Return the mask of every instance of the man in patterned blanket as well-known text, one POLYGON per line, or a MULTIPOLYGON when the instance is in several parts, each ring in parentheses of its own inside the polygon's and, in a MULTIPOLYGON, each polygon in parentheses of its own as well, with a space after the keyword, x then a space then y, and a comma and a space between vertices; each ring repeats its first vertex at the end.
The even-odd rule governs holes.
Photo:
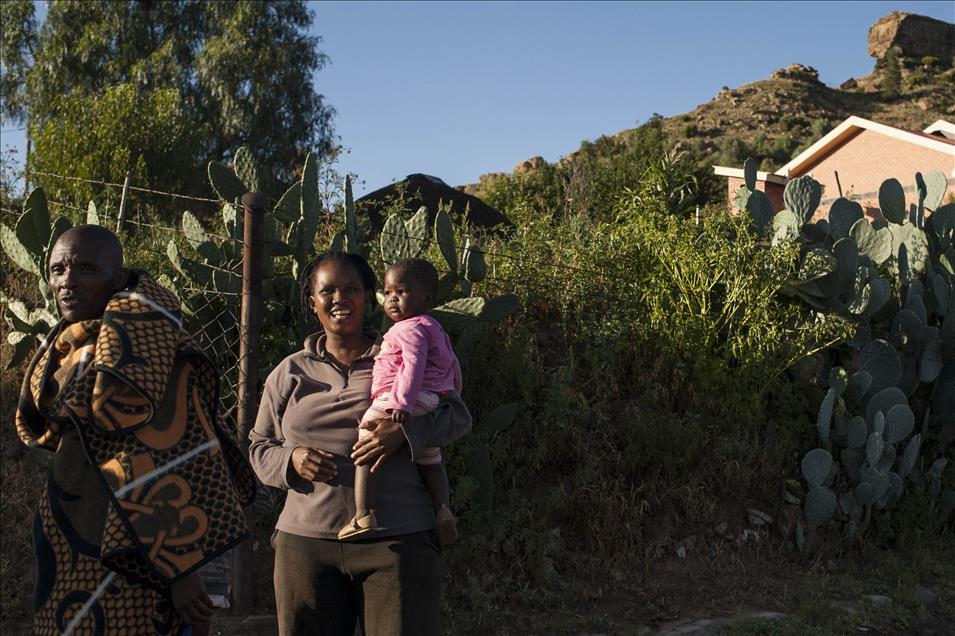
POLYGON ((105 228, 85 224, 62 233, 49 254, 49 284, 62 316, 33 359, 23 383, 16 416, 17 433, 25 444, 54 451, 52 464, 32 527, 37 570, 34 600, 34 632, 38 635, 128 636, 198 634, 208 632, 213 609, 197 569, 245 538, 247 530, 241 506, 254 496, 254 478, 234 439, 218 420, 218 379, 215 369, 183 329, 177 298, 142 272, 124 269, 120 240, 105 228))

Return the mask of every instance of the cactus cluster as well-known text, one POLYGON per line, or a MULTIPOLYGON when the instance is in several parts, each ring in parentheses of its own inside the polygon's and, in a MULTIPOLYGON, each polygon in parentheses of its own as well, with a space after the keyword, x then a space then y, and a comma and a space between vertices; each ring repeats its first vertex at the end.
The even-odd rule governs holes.
POLYGON ((834 367, 829 374, 828 390, 819 411, 817 423, 821 446, 808 452, 801 461, 802 474, 809 488, 802 503, 806 520, 812 527, 835 519, 844 522, 846 537, 852 539, 864 529, 873 511, 890 509, 912 490, 926 493, 933 506, 941 508, 946 514, 955 509, 955 491, 941 489, 941 474, 948 460, 940 454, 930 458, 923 451, 926 439, 955 438, 955 419, 938 416, 950 407, 954 393, 937 392, 917 430, 915 415, 905 392, 896 385, 879 388, 873 372, 884 372, 886 368, 898 368, 895 349, 884 341, 874 340, 863 364, 850 375, 843 367, 834 367))
MULTIPOLYGON (((25 359, 37 344, 58 321, 58 311, 54 295, 47 283, 46 268, 50 251, 58 237, 73 225, 69 219, 61 217, 51 220, 46 195, 41 187, 31 192, 24 203, 23 211, 13 229, 4 224, 0 224, 0 245, 11 261, 21 269, 35 277, 42 299, 40 304, 32 308, 22 301, 0 293, 0 302, 5 303, 4 318, 10 328, 6 341, 15 349, 6 368, 13 368, 25 359)), ((96 207, 91 202, 87 222, 93 222, 97 217, 96 207)))
POLYGON ((469 235, 458 240, 450 217, 444 209, 437 212, 433 226, 429 227, 428 211, 422 206, 407 222, 396 214, 389 216, 384 225, 379 238, 379 245, 382 258, 385 264, 390 264, 406 258, 420 257, 431 244, 431 236, 444 260, 446 271, 440 276, 437 306, 430 312, 450 331, 461 331, 475 320, 497 322, 518 309, 518 302, 515 295, 508 294, 489 299, 471 296, 472 285, 483 281, 488 273, 483 250, 469 235))
MULTIPOLYGON (((809 452, 803 460, 803 475, 810 488, 803 502, 806 521, 815 526, 835 518, 846 523, 847 534, 854 535, 873 508, 885 510, 901 498, 909 485, 927 490, 945 511, 955 508, 955 492, 939 493, 944 451, 955 439, 955 204, 942 205, 947 182, 942 173, 916 174, 917 202, 907 205, 902 185, 895 179, 884 181, 878 195, 884 219, 867 220, 859 203, 841 197, 833 202, 826 218, 812 222, 822 195, 819 184, 806 175, 789 181, 783 195, 787 208, 776 213, 761 234, 774 244, 793 241, 800 245, 799 268, 786 290, 821 314, 853 322, 857 334, 843 346, 825 352, 826 365, 833 369, 819 415, 819 434, 824 447, 809 452), (916 418, 922 425, 914 434, 916 418)), ((762 218, 747 205, 758 232, 762 218)))
POLYGON ((737 210, 741 213, 747 213, 751 218, 753 230, 763 235, 773 218, 773 211, 771 202, 765 193, 756 189, 757 169, 754 159, 748 158, 744 163, 744 185, 736 192, 735 205, 737 210))
MULTIPOLYGON (((432 229, 425 207, 406 221, 396 214, 389 217, 377 239, 384 264, 422 255, 434 239, 450 270, 440 280, 438 303, 433 314, 450 330, 461 330, 476 320, 496 322, 517 309, 516 296, 507 295, 487 300, 470 296, 472 285, 487 276, 483 253, 470 238, 464 238, 459 261, 457 255, 455 230, 447 212, 438 212, 432 229)), ((300 316, 289 316, 289 309, 296 306, 297 280, 303 267, 315 254, 315 245, 322 217, 317 160, 310 154, 306 159, 300 180, 292 185, 265 216, 266 244, 265 272, 266 320, 287 327, 290 342, 300 341, 307 327, 300 316), (291 268, 285 267, 282 257, 290 257, 291 268)), ((198 288, 231 292, 235 283, 241 284, 241 210, 237 199, 258 184, 254 162, 248 150, 240 147, 233 160, 234 171, 216 162, 209 163, 208 174, 214 190, 224 199, 223 220, 231 238, 215 245, 193 215, 183 214, 183 234, 200 259, 185 259, 170 242, 169 257, 178 272, 198 288), (239 276, 234 281, 229 274, 239 276)), ((350 176, 346 176, 344 184, 343 228, 334 234, 329 247, 334 250, 370 255, 368 243, 375 238, 360 235, 350 176)))

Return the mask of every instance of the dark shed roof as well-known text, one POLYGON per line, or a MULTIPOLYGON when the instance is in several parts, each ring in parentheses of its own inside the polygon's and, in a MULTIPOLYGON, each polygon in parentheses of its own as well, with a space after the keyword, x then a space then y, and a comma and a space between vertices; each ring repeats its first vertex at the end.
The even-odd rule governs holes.
POLYGON ((453 188, 437 177, 421 174, 412 174, 401 181, 374 191, 356 200, 356 204, 360 212, 368 215, 373 233, 383 228, 384 221, 382 210, 398 195, 399 189, 404 188, 407 208, 412 212, 423 206, 428 210, 429 220, 433 223, 440 201, 450 206, 450 214, 458 218, 467 211, 467 221, 472 227, 482 229, 507 229, 513 227, 512 223, 500 212, 477 197, 453 188))

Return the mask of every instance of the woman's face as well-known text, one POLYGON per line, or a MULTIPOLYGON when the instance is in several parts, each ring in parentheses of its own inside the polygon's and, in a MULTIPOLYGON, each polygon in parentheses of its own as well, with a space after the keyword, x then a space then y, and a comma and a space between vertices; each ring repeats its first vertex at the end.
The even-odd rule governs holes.
POLYGON ((362 281, 356 269, 347 264, 334 261, 328 261, 320 265, 313 274, 312 287, 312 307, 317 318, 322 325, 326 333, 344 337, 362 333, 362 324, 366 305, 369 301, 371 291, 364 288, 362 281))

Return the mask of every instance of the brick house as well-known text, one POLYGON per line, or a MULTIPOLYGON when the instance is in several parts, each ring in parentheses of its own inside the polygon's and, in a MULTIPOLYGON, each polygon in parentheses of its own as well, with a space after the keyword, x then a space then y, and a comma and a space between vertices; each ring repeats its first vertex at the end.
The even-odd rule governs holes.
MULTIPOLYGON (((895 178, 901 182, 910 202, 915 200, 915 172, 942 171, 948 178, 950 190, 955 184, 955 124, 940 120, 922 131, 911 131, 852 116, 774 173, 757 172, 757 189, 764 191, 777 211, 783 208, 783 191, 789 179, 808 174, 823 185, 823 196, 815 217, 824 218, 832 201, 841 196, 858 201, 870 217, 879 217, 878 190, 884 179, 895 178)), ((732 208, 735 191, 744 184, 742 168, 714 166, 715 174, 726 177, 728 202, 732 208)))

